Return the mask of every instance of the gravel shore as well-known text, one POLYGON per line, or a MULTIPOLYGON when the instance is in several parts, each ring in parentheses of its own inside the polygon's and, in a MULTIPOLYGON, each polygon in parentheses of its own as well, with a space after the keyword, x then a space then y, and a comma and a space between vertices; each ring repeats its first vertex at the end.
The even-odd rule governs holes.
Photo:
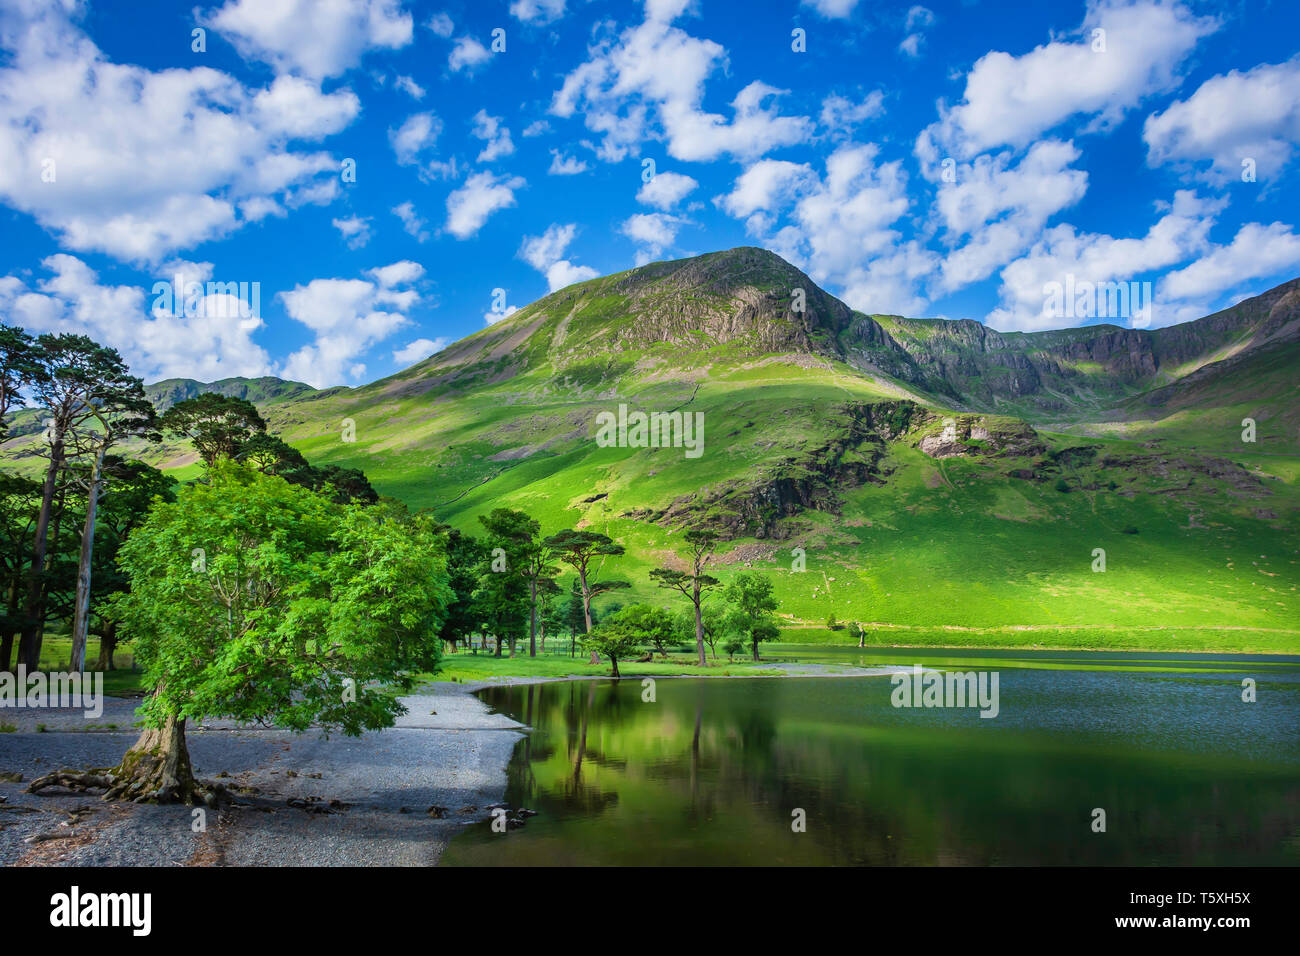
POLYGON ((257 865, 261 866, 434 865, 458 828, 491 816, 488 807, 503 801, 507 765, 522 725, 491 711, 463 684, 439 684, 405 700, 409 712, 392 728, 355 738, 244 727, 212 722, 186 730, 196 776, 221 780, 228 788, 245 790, 251 802, 206 813, 206 829, 197 832, 191 807, 105 804, 96 794, 31 795, 24 792, 31 779, 56 769, 112 766, 138 735, 132 727, 137 701, 107 698, 102 716, 88 721, 78 710, 0 710, 0 722, 18 726, 17 732, 0 734, 0 774, 22 774, 22 782, 0 781, 0 865, 257 865))
MULTIPOLYGON (((187 727, 187 739, 196 777, 219 781, 239 795, 240 803, 207 813, 199 829, 192 807, 108 804, 95 793, 35 795, 24 792, 31 780, 54 770, 113 766, 136 738, 136 700, 105 698, 102 715, 89 719, 77 709, 0 709, 0 723, 16 727, 16 732, 0 733, 0 776, 21 774, 21 781, 0 779, 0 865, 132 866, 205 865, 306 866, 435 865, 452 836, 465 825, 491 818, 490 807, 503 803, 508 762, 525 726, 492 711, 473 692, 489 684, 437 683, 404 700, 409 711, 392 728, 354 738, 242 726, 215 720, 187 727)), ((877 677, 900 669, 773 663, 774 677, 877 677)), ((490 684, 536 684, 553 678, 499 678, 490 684)))

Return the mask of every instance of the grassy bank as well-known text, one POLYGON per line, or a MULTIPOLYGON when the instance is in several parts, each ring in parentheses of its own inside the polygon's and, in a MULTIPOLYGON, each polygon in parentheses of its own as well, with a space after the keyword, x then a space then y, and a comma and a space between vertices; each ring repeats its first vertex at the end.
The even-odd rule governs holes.
MULTIPOLYGON (((1300 631, 1258 628, 1193 627, 1019 626, 973 628, 879 625, 871 628, 866 641, 866 647, 975 648, 1025 650, 1029 649, 1186 652, 1191 653, 1300 654, 1300 631)), ((856 642, 842 629, 833 631, 823 626, 793 626, 782 629, 781 641, 788 645, 857 647, 856 642)))

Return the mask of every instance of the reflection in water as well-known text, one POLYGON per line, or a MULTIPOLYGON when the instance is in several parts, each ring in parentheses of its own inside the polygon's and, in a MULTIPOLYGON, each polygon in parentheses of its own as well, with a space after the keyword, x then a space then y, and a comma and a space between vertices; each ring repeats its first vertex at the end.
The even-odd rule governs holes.
POLYGON ((1300 667, 1275 667, 1263 678, 1259 704, 1241 704, 1238 671, 1200 662, 1186 672, 1003 670, 1001 715, 982 721, 974 711, 892 709, 888 678, 660 679, 655 703, 642 702, 639 681, 590 680, 488 689, 486 702, 535 728, 518 746, 508 771, 507 802, 540 811, 524 828, 497 835, 484 823, 454 838, 442 861, 452 864, 1086 864, 1300 864, 1300 667), (1092 832, 1092 810, 1106 809, 1107 832, 1092 832), (807 832, 792 832, 792 812, 806 811, 807 832))

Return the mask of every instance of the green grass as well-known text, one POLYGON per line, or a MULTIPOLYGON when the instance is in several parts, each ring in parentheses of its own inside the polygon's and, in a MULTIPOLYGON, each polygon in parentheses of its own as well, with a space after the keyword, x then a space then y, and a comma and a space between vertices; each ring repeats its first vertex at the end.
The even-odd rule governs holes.
MULTIPOLYGON (((440 671, 429 678, 436 681, 470 683, 489 682, 509 677, 533 678, 606 677, 610 675, 610 666, 607 661, 594 665, 589 664, 587 654, 579 649, 575 658, 569 658, 566 643, 564 652, 549 651, 534 658, 527 657, 527 647, 517 650, 515 658, 504 656, 498 659, 487 652, 474 653, 465 651, 445 655, 440 671)), ((700 670, 693 653, 670 653, 667 662, 657 658, 651 662, 619 661, 620 675, 624 678, 679 676, 770 676, 781 673, 768 665, 740 659, 729 661, 724 653, 716 661, 710 656, 708 667, 700 670)))

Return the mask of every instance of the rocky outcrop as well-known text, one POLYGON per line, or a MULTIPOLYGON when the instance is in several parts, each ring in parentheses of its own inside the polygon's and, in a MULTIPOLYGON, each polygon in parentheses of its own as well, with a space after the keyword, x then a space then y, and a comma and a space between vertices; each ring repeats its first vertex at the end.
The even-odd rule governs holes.
POLYGON ((966 457, 982 456, 989 457, 1033 456, 1041 454, 1047 449, 1035 430, 1026 423, 1014 420, 968 415, 960 415, 944 419, 940 429, 922 436, 916 446, 923 452, 933 458, 966 457))
POLYGON ((625 515, 668 524, 707 527, 717 530, 726 538, 751 536, 758 538, 786 538, 800 530, 788 520, 808 510, 839 514, 841 490, 871 483, 884 483, 890 472, 882 463, 890 442, 935 422, 934 414, 909 400, 877 403, 848 403, 834 410, 843 428, 835 438, 802 454, 781 459, 752 480, 729 482, 677 498, 661 511, 625 515))

